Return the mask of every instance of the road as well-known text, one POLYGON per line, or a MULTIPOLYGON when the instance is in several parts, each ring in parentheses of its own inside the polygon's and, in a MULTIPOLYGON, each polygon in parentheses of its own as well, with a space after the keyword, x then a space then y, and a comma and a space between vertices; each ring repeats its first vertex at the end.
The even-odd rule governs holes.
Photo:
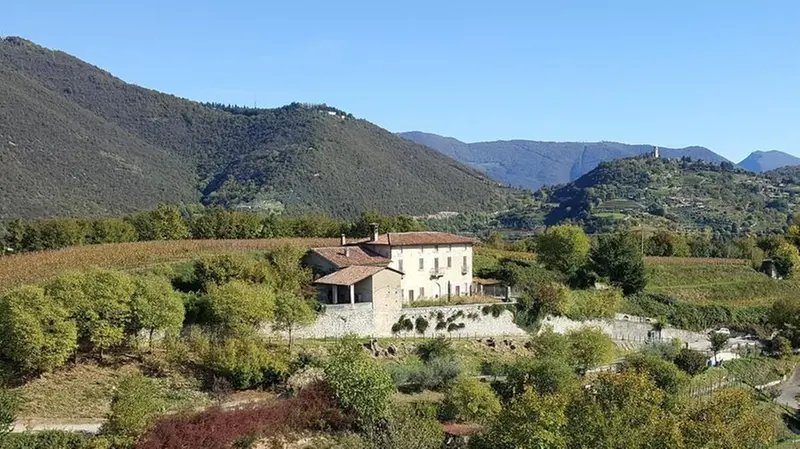
POLYGON ((35 432, 56 430, 80 433, 89 433, 94 434, 98 433, 103 421, 74 423, 66 422, 61 423, 57 422, 46 422, 30 421, 28 422, 16 422, 12 432, 21 432, 30 431, 35 432))
POLYGON ((797 366, 791 376, 787 381, 782 384, 780 396, 775 401, 779 403, 795 409, 795 410, 800 409, 800 405, 795 397, 800 393, 800 366, 797 366))

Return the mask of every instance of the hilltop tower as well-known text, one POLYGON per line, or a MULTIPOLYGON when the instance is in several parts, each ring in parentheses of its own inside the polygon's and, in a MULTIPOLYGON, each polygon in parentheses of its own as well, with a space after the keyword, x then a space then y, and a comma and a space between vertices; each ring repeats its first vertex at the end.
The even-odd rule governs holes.
POLYGON ((660 157, 659 151, 659 147, 658 146, 654 146, 654 149, 652 155, 656 159, 660 157))

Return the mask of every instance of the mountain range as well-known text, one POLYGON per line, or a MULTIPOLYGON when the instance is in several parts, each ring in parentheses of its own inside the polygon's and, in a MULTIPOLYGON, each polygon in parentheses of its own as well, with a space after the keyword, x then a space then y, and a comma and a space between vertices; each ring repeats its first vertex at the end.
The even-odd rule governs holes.
POLYGON ((161 202, 199 202, 260 210, 317 211, 343 218, 355 217, 364 210, 421 215, 439 212, 494 209, 503 203, 508 192, 484 174, 427 147, 409 141, 368 122, 326 105, 295 104, 275 109, 252 109, 198 103, 130 84, 101 69, 62 52, 49 50, 22 38, 0 38, 0 190, 0 221, 14 217, 81 216, 115 215, 154 206, 161 202))
MULTIPOLYGON (((636 145, 613 142, 556 142, 525 140, 513 140, 467 143, 451 137, 417 131, 398 133, 402 137, 438 150, 444 154, 484 172, 489 176, 509 185, 533 190, 546 185, 557 185, 576 180, 605 161, 650 154, 654 151, 654 145, 636 145)), ((774 151, 768 153, 756 152, 740 163, 740 167, 757 172, 763 172, 787 165, 800 165, 800 159, 785 153, 774 151)), ((685 157, 714 163, 731 162, 706 147, 692 146, 683 148, 659 148, 660 157, 672 159, 685 157)))

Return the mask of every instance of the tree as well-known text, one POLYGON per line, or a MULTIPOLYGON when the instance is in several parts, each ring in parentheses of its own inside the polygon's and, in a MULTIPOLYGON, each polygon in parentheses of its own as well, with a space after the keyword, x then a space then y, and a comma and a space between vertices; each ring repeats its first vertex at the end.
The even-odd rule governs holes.
POLYGON ((226 333, 230 335, 239 335, 253 333, 258 326, 273 319, 275 311, 275 294, 273 290, 263 285, 254 285, 238 280, 234 280, 222 285, 211 284, 208 288, 206 300, 214 322, 226 333))
POLYGON ((122 379, 114 392, 109 413, 106 420, 101 429, 101 433, 128 439, 131 443, 150 428, 158 416, 165 411, 166 405, 158 386, 154 381, 140 374, 133 374, 122 379))
POLYGON ((488 423, 501 411, 501 404, 494 391, 488 384, 471 377, 460 377, 446 391, 443 406, 450 411, 450 415, 458 421, 472 423, 488 423))
POLYGON ((584 327, 571 330, 565 335, 569 343, 572 363, 576 370, 581 374, 585 373, 588 369, 602 364, 612 362, 614 355, 615 345, 612 339, 599 328, 589 327, 584 327))
POLYGON ((711 332, 709 335, 709 339, 714 357, 715 363, 717 363, 717 354, 725 348, 728 344, 729 336, 726 334, 719 332, 711 332))
POLYGON ((646 284, 644 265, 640 250, 632 235, 619 233, 600 236, 598 243, 591 251, 589 256, 592 269, 601 277, 607 277, 612 284, 622 289, 623 293, 627 295, 641 292, 646 284))
POLYGON ((655 382, 655 385, 669 395, 677 395, 689 381, 685 373, 681 372, 676 365, 668 361, 662 359, 654 355, 639 353, 633 353, 625 357, 620 367, 620 372, 625 372, 632 371, 637 373, 646 374, 649 378, 655 382))
POLYGON ((135 214, 128 219, 137 231, 139 239, 143 241, 162 240, 173 240, 184 239, 189 236, 189 231, 187 226, 183 219, 180 211, 177 207, 169 205, 161 204, 158 208, 152 211, 142 212, 135 214))
POLYGON ((572 291, 565 285, 555 282, 549 282, 538 284, 531 292, 534 308, 535 306, 539 315, 566 315, 570 310, 572 295, 572 291))
POLYGON ((589 387, 581 390, 570 403, 567 408, 568 425, 570 429, 570 440, 566 447, 573 449, 591 449, 595 448, 624 449, 674 447, 673 445, 660 443, 665 416, 662 406, 664 394, 646 374, 630 372, 622 374, 602 373, 596 378, 589 387))
POLYGON ((291 352, 293 332, 297 327, 310 324, 314 322, 317 316, 309 301, 298 296, 290 291, 285 291, 281 290, 276 296, 273 329, 277 331, 286 331, 288 335, 289 347, 289 351, 291 352))
POLYGON ((379 421, 389 416, 392 397, 396 391, 390 375, 385 368, 367 356, 365 352, 355 339, 351 337, 344 337, 332 352, 331 357, 324 369, 325 381, 344 410, 353 414, 361 423, 367 423, 379 421))
POLYGON ((550 228, 539 238, 537 246, 537 259, 550 269, 557 270, 565 274, 570 275, 576 271, 585 261, 590 248, 590 242, 582 228, 572 225, 558 225, 550 228))
POLYGON ((764 412, 763 407, 755 400, 750 392, 739 388, 722 389, 710 398, 695 399, 686 407, 686 411, 681 418, 681 431, 687 448, 758 449, 772 446, 775 442, 776 422, 772 414, 764 412))
POLYGON ((772 326, 780 331, 782 335, 788 338, 794 347, 800 347, 800 302, 794 300, 782 299, 773 303, 769 316, 769 321, 772 326))
POLYGON ((566 401, 561 395, 539 395, 531 389, 527 389, 520 395, 514 398, 499 414, 496 420, 489 428, 485 434, 475 437, 475 442, 470 442, 472 447, 479 449, 561 449, 566 447, 568 434, 567 419, 565 412, 566 401))
POLYGON ((783 243, 774 251, 773 259, 778 275, 784 278, 791 279, 800 271, 800 250, 795 246, 788 243, 783 243))
POLYGON ((541 395, 556 394, 564 393, 574 385, 576 380, 574 370, 565 359, 555 358, 538 358, 520 357, 514 363, 507 367, 506 374, 506 384, 510 389, 511 396, 521 393, 529 388, 541 395))
POLYGON ((92 225, 91 235, 89 237, 89 242, 97 244, 106 243, 113 243, 132 242, 138 240, 138 235, 135 228, 130 222, 119 219, 106 218, 104 219, 95 220, 92 225))
POLYGON ((570 343, 564 335, 554 332, 551 326, 547 326, 536 335, 532 337, 526 345, 536 358, 547 358, 558 359, 567 361, 571 359, 571 352, 570 343))
POLYGON ((0 387, 0 442, 13 430, 14 425, 20 405, 20 398, 18 393, 6 388, 0 387))
POLYGON ((675 359, 676 366, 688 374, 692 376, 702 373, 707 367, 707 356, 702 352, 686 348, 682 348, 675 359))
POLYGON ((155 331, 162 331, 166 334, 175 334, 179 332, 182 326, 185 313, 183 301, 180 295, 173 289, 169 279, 163 277, 143 276, 135 279, 135 289, 131 302, 134 326, 136 331, 143 329, 149 331, 149 345, 152 346, 153 335, 155 331))
POLYGON ((270 279, 276 289, 290 292, 303 298, 309 298, 315 295, 315 290, 309 281, 312 279, 312 275, 311 270, 303 266, 302 259, 307 251, 305 248, 291 245, 284 245, 273 249, 267 253, 267 267, 270 279))
POLYGON ((194 263, 194 276, 198 283, 207 291, 211 284, 220 285, 227 283, 234 280, 246 281, 250 283, 264 283, 268 278, 267 271, 268 269, 265 263, 252 257, 246 255, 232 254, 221 254, 204 257, 194 263))
POLYGON ((46 286, 47 293, 65 307, 78 325, 78 335, 103 357, 104 351, 124 341, 126 330, 130 329, 132 315, 131 310, 131 299, 136 288, 133 278, 125 273, 111 270, 96 269, 81 273, 68 273, 61 276, 46 286))
POLYGON ((30 286, 13 291, 0 300, 0 353, 22 371, 38 373, 49 372, 63 365, 77 346, 77 332, 75 324, 69 320, 67 311, 46 294, 42 288, 30 286))

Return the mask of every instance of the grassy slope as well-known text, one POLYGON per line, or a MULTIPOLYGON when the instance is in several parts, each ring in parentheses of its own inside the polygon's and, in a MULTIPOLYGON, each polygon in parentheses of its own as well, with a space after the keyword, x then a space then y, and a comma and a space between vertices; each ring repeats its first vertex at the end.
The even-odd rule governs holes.
POLYGON ((42 282, 68 270, 98 267, 132 270, 140 269, 163 263, 171 263, 191 260, 206 254, 246 252, 253 252, 285 244, 309 247, 334 245, 338 243, 338 239, 316 239, 289 238, 285 239, 223 240, 198 240, 162 241, 80 246, 56 251, 48 251, 22 254, 0 258, 0 294, 21 285, 42 282))
POLYGON ((646 289, 648 293, 666 294, 682 301, 701 304, 723 304, 739 306, 769 305, 776 300, 785 298, 796 299, 800 290, 800 281, 782 280, 774 280, 754 270, 746 265, 726 263, 692 263, 678 264, 653 261, 648 261, 647 266, 649 281, 646 289))

